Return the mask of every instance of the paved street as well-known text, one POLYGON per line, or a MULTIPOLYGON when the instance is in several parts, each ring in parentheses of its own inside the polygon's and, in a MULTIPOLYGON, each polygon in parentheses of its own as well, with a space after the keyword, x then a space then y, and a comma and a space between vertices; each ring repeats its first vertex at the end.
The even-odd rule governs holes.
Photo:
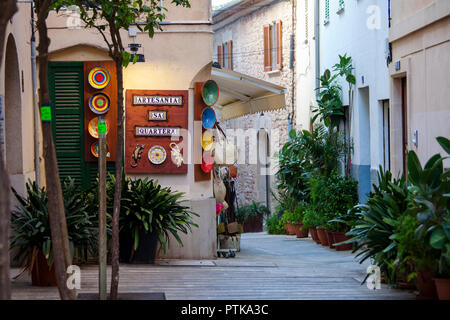
MULTIPOLYGON (((167 299, 342 299, 414 299, 415 295, 409 291, 388 289, 384 284, 381 290, 372 291, 360 283, 364 277, 367 264, 361 265, 356 262, 350 252, 339 252, 317 245, 310 239, 298 239, 294 236, 276 235, 268 235, 264 233, 242 234, 241 250, 235 258, 198 261, 160 261, 155 265, 121 265, 120 292, 164 292, 167 299)), ((57 288, 47 288, 31 287, 26 275, 13 282, 13 299, 58 299, 57 288)), ((82 268, 82 287, 80 292, 95 292, 97 288, 97 266, 87 266, 82 268)), ((17 275, 18 269, 12 270, 17 275)))

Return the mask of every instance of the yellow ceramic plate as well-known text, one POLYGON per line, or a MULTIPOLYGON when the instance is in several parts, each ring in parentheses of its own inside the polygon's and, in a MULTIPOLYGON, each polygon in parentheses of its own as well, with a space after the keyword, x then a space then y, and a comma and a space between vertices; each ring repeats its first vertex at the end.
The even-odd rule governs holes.
POLYGON ((206 130, 202 135, 202 148, 206 151, 208 151, 212 149, 214 141, 214 138, 211 130, 206 130))
POLYGON ((94 67, 94 68, 90 70, 88 77, 88 81, 91 86, 95 89, 102 89, 104 88, 109 84, 110 80, 110 75, 107 69, 103 67, 94 67))

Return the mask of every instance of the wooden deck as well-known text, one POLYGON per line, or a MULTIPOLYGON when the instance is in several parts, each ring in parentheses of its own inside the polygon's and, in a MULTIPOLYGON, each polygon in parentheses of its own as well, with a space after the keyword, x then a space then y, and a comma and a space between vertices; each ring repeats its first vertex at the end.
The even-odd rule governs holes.
MULTIPOLYGON (((309 239, 299 239, 287 236, 274 236, 258 233, 259 234, 243 234, 241 249, 236 258, 201 261, 159 261, 157 265, 121 265, 119 292, 163 292, 168 300, 174 299, 185 300, 210 299, 228 300, 245 299, 266 299, 270 300, 283 299, 387 299, 414 299, 415 295, 409 291, 388 289, 384 284, 381 290, 370 290, 364 285, 359 285, 364 277, 367 266, 358 264, 349 252, 338 252, 315 244, 309 239)), ((56 288, 31 287, 29 279, 24 277, 13 282, 13 299, 59 299, 56 288)), ((96 292, 98 271, 97 266, 83 266, 82 271, 82 282, 80 292, 96 292)))

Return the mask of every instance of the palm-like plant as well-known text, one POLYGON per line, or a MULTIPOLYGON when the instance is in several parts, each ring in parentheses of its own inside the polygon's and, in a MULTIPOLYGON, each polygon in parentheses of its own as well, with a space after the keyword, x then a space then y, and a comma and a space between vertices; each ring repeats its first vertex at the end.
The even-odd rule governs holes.
MULTIPOLYGON (((48 208, 48 200, 45 188, 39 188, 35 182, 30 181, 26 183, 26 197, 19 195, 13 188, 12 191, 19 203, 14 211, 12 211, 12 224, 13 236, 10 245, 11 249, 17 249, 14 259, 20 263, 23 268, 31 273, 37 261, 37 256, 41 250, 47 260, 49 267, 53 262, 53 256, 48 208)), ((72 256, 81 260, 87 258, 84 256, 85 248, 88 251, 95 250, 97 241, 96 236, 96 224, 95 226, 96 214, 88 211, 88 202, 79 187, 75 185, 75 180, 68 178, 62 183, 63 198, 66 215, 69 240, 72 256)))
POLYGON ((147 234, 155 233, 163 251, 165 252, 169 239, 171 234, 181 246, 183 244, 177 232, 185 233, 192 232, 191 226, 199 227, 192 221, 192 216, 197 216, 199 215, 189 210, 189 207, 184 205, 183 197, 185 193, 177 192, 172 192, 170 187, 163 188, 156 180, 145 178, 134 180, 127 180, 128 184, 125 188, 127 200, 121 206, 121 229, 125 228, 130 232, 133 239, 133 249, 136 250, 139 245, 139 240, 141 231, 147 234))
POLYGON ((370 257, 375 262, 385 274, 387 282, 394 282, 395 274, 392 269, 392 262, 396 260, 397 256, 397 244, 392 238, 398 225, 398 221, 406 211, 408 207, 408 190, 406 181, 403 176, 396 179, 392 179, 392 175, 389 171, 383 172, 381 165, 378 174, 379 186, 373 185, 374 191, 370 193, 369 198, 366 204, 359 204, 352 209, 359 218, 356 226, 346 234, 354 237, 346 242, 355 242, 353 252, 359 251, 356 257, 360 257, 360 264, 370 257))

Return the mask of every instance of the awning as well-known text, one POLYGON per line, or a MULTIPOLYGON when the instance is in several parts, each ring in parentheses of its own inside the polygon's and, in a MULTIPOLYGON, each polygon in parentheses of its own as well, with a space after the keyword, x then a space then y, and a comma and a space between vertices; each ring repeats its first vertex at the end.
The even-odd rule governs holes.
POLYGON ((228 120, 249 114, 280 109, 285 107, 285 88, 278 85, 227 69, 222 69, 213 67, 211 73, 211 79, 215 81, 219 87, 219 98, 216 105, 222 114, 222 121, 228 120))

